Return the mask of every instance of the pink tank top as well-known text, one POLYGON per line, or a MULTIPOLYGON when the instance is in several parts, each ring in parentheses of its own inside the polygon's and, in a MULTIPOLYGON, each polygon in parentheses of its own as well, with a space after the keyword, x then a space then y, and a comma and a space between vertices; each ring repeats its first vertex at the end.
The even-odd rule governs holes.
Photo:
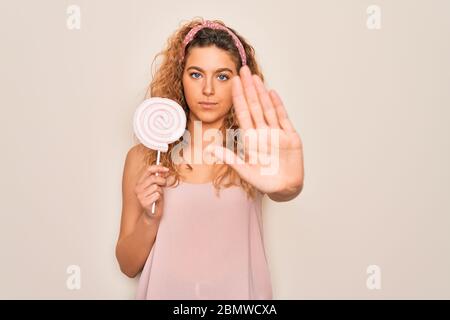
POLYGON ((261 203, 263 194, 258 191, 255 199, 247 198, 246 192, 240 187, 236 186, 221 189, 218 197, 212 182, 199 184, 188 183, 181 181, 178 186, 164 188, 164 210, 155 241, 140 276, 137 290, 136 299, 185 299, 189 300, 200 299, 272 299, 272 289, 270 275, 263 240, 263 228, 261 212, 261 203))

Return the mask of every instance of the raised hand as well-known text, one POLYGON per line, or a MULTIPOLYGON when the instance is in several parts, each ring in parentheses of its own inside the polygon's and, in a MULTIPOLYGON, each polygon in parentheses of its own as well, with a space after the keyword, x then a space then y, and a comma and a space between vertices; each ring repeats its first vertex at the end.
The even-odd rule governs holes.
POLYGON ((289 119, 285 108, 279 95, 273 90, 267 91, 260 77, 256 75, 252 75, 248 66, 243 66, 240 70, 240 76, 232 77, 232 91, 233 105, 244 140, 244 157, 240 158, 231 150, 215 145, 210 147, 212 152, 215 157, 233 167, 242 178, 264 193, 271 194, 275 196, 287 198, 291 195, 299 193, 303 186, 303 179, 304 175, 302 142, 289 119))

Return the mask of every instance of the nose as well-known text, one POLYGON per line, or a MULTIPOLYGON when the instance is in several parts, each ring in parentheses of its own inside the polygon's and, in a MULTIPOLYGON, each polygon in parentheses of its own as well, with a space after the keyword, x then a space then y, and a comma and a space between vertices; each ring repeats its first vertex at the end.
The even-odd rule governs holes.
POLYGON ((203 93, 205 96, 209 96, 214 94, 214 90, 213 81, 211 78, 205 77, 205 79, 203 89, 203 93))

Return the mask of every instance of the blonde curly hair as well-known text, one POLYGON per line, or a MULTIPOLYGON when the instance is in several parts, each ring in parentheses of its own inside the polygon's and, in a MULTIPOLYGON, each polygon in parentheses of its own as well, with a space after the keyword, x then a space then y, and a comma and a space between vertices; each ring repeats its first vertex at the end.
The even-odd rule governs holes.
MULTIPOLYGON (((185 63, 190 52, 191 48, 215 46, 228 52, 230 56, 236 65, 236 69, 239 71, 242 65, 240 56, 231 36, 226 31, 207 28, 201 29, 186 47, 184 60, 180 63, 180 56, 182 48, 182 43, 185 37, 190 30, 197 25, 201 24, 205 20, 202 18, 195 18, 190 21, 182 23, 180 27, 168 38, 166 47, 155 56, 152 63, 152 80, 148 88, 144 99, 152 97, 160 97, 172 99, 182 106, 186 114, 186 118, 189 119, 189 108, 186 102, 182 82, 182 75, 185 67, 185 63), (162 62, 157 71, 153 73, 153 65, 158 57, 162 57, 162 62)), ((249 197, 254 199, 256 195, 256 188, 244 180, 243 180, 231 166, 225 164, 213 180, 213 184, 218 195, 221 187, 226 188, 236 184, 232 182, 223 183, 226 177, 231 181, 239 181, 239 186, 243 188, 249 197)), ((225 25, 221 20, 211 20, 225 26, 235 34, 241 42, 245 51, 248 66, 252 74, 257 74, 264 82, 264 78, 256 61, 254 48, 241 36, 235 30, 225 25)), ((181 177, 176 165, 171 160, 171 154, 177 144, 183 143, 183 136, 180 139, 170 144, 167 153, 160 153, 160 164, 169 168, 169 176, 174 176, 177 186, 181 177)), ((234 113, 234 108, 230 108, 221 130, 224 135, 227 128, 237 130, 239 127, 237 119, 234 113)), ((143 149, 145 165, 149 166, 156 163, 157 151, 148 148, 141 144, 138 147, 143 149)), ((234 137, 234 150, 237 150, 237 144, 241 143, 239 137, 234 137)), ((225 138, 223 143, 225 148, 225 138)))

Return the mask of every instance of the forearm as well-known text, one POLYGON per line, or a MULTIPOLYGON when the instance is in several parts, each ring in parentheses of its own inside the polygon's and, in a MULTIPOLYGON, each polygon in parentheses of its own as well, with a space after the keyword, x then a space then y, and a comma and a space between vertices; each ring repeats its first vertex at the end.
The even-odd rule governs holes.
POLYGON ((135 277, 142 269, 154 243, 158 229, 160 220, 156 218, 149 218, 144 212, 138 220, 135 228, 132 234, 118 241, 116 248, 116 256, 120 266, 121 271, 129 277, 135 277))

